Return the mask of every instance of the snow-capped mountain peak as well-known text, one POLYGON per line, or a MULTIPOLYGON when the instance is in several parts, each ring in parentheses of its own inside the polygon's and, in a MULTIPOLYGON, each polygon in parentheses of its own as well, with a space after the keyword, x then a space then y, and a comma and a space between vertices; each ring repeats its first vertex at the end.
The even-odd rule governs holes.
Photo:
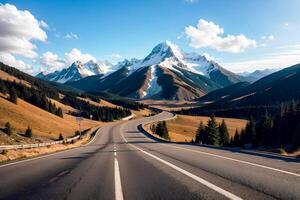
POLYGON ((107 62, 103 62, 101 66, 93 60, 91 60, 83 64, 81 61, 76 61, 73 63, 67 68, 63 69, 60 71, 56 71, 52 73, 46 74, 45 73, 41 74, 41 73, 37 75, 37 77, 51 81, 55 81, 58 82, 63 83, 71 81, 75 81, 88 76, 103 74, 107 72, 110 67, 111 69, 111 64, 107 62))
POLYGON ((158 64, 168 58, 174 58, 179 59, 179 60, 183 58, 183 54, 180 48, 176 45, 168 41, 166 41, 161 43, 160 43, 153 48, 151 52, 147 57, 143 59, 142 64, 150 66, 148 65, 158 64))

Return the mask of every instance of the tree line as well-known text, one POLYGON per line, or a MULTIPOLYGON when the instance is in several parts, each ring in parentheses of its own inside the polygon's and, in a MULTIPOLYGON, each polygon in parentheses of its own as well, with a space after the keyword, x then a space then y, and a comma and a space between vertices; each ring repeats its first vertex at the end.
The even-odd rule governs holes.
POLYGON ((292 100, 292 101, 282 103, 280 107, 280 112, 277 114, 271 114, 266 110, 262 116, 258 118, 250 117, 245 127, 239 131, 237 130, 232 138, 229 137, 228 130, 224 119, 221 124, 217 123, 213 114, 205 127, 201 121, 197 132, 195 142, 219 146, 242 147, 247 147, 251 148, 260 147, 285 147, 291 151, 298 149, 300 146, 300 102, 292 100))
POLYGON ((264 115, 257 119, 251 117, 246 126, 246 127, 239 132, 237 130, 234 137, 231 142, 231 146, 243 146, 247 144, 252 144, 250 145, 255 147, 264 146, 274 146, 281 147, 286 146, 290 150, 294 150, 300 147, 300 102, 292 100, 293 101, 282 103, 280 107, 280 112, 276 115, 271 114, 266 110, 264 115))
POLYGON ((225 105, 221 108, 216 108, 213 106, 208 106, 198 107, 187 109, 182 109, 178 111, 175 112, 178 114, 188 115, 199 116, 207 116, 214 115, 220 117, 225 117, 238 118, 249 119, 251 116, 256 118, 264 114, 267 109, 269 113, 274 114, 278 113, 280 109, 280 104, 275 104, 273 105, 250 105, 246 106, 228 107, 225 105))
POLYGON ((123 106, 122 107, 134 110, 139 110, 143 109, 148 108, 148 106, 142 103, 136 102, 132 100, 125 99, 121 99, 111 98, 106 100, 110 101, 109 102, 119 106, 123 106))
POLYGON ((225 121, 223 119, 222 123, 218 124, 216 120, 214 115, 212 115, 208 121, 206 126, 205 127, 202 121, 201 121, 197 131, 196 133, 196 137, 194 142, 199 143, 212 145, 219 146, 225 146, 229 145, 230 140, 229 139, 229 135, 227 126, 225 121))
POLYGON ((102 122, 107 122, 120 119, 128 116, 131 115, 131 111, 128 109, 119 108, 103 107, 91 105, 89 102, 76 98, 76 96, 69 95, 65 95, 63 99, 61 100, 63 104, 69 105, 70 106, 80 111, 79 113, 75 112, 70 114, 77 116, 82 116, 80 117, 89 118, 91 114, 93 116, 93 120, 104 121, 102 122))
POLYGON ((156 124, 152 124, 150 128, 152 132, 163 138, 168 140, 169 139, 169 135, 167 126, 165 121, 161 121, 156 124))
POLYGON ((23 80, 27 82, 31 85, 32 88, 36 88, 37 90, 41 90, 47 97, 52 98, 58 100, 59 98, 59 91, 54 87, 47 82, 36 78, 17 69, 6 65, 1 62, 0 63, 0 70, 1 70, 9 74, 10 75, 15 77, 21 80, 23 80))
MULTIPOLYGON (((10 122, 6 122, 8 123, 5 123, 4 129, 2 131, 8 135, 10 135, 8 136, 12 135, 13 129, 12 124, 11 126, 10 122)), ((33 136, 31 127, 28 126, 28 127, 25 132, 24 135, 26 137, 31 138, 33 136)))
MULTIPOLYGON (((62 108, 58 107, 47 98, 48 92, 43 90, 38 90, 33 87, 34 86, 29 87, 19 83, 9 81, 1 80, 0 81, 0 92, 5 94, 9 94, 8 100, 9 100, 14 103, 17 103, 17 98, 20 98, 31 104, 36 106, 47 111, 60 117, 64 117, 63 116, 62 108)), ((55 95, 53 93, 52 97, 57 95, 55 95)))

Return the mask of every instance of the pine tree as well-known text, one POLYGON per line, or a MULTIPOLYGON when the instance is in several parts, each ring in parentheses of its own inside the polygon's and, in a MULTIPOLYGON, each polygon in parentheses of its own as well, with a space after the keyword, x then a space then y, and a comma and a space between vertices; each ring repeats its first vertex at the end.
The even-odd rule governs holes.
POLYGON ((12 133, 12 127, 10 123, 8 121, 5 125, 4 131, 7 135, 11 135, 12 133))
POLYGON ((296 112, 297 108, 297 106, 295 100, 291 100, 293 101, 291 102, 289 112, 296 112))
POLYGON ((64 140, 64 138, 61 132, 58 139, 59 140, 64 140))
POLYGON ((28 127, 25 132, 25 136, 29 138, 31 138, 33 136, 32 131, 33 130, 29 127, 28 127))
POLYGON ((163 132, 162 137, 166 139, 169 139, 168 129, 165 121, 162 122, 163 132))
POLYGON ((245 130, 245 144, 249 143, 254 144, 256 141, 256 132, 254 119, 251 117, 250 116, 250 120, 247 122, 245 130))
POLYGON ((298 123, 295 127, 294 133, 293 136, 293 146, 296 151, 300 146, 300 121, 298 121, 298 123))
POLYGON ((206 139, 205 141, 206 136, 205 127, 202 121, 201 121, 197 130, 196 135, 195 142, 197 143, 201 143, 199 142, 203 143, 206 143, 206 139))
POLYGON ((61 108, 59 107, 57 110, 56 115, 62 118, 63 118, 63 113, 61 108))
POLYGON ((155 124, 152 124, 150 128, 151 131, 154 132, 155 132, 156 127, 155 124))
POLYGON ((281 103, 280 108, 280 117, 283 117, 285 115, 286 111, 286 105, 283 103, 281 103))
POLYGON ((161 137, 167 139, 169 139, 169 136, 167 126, 165 121, 161 121, 163 122, 158 122, 157 126, 156 127, 155 133, 161 137))
POLYGON ((11 102, 16 104, 17 102, 17 96, 18 98, 17 93, 14 87, 11 87, 9 91, 9 99, 11 102))
POLYGON ((233 146, 240 146, 241 144, 240 137, 240 133, 239 135, 237 128, 233 139, 233 146))
POLYGON ((162 126, 161 122, 157 122, 159 123, 156 125, 155 133, 160 136, 162 136, 162 131, 163 133, 162 126))
POLYGON ((259 146, 268 145, 272 143, 273 143, 272 133, 273 125, 274 127, 274 122, 272 116, 268 114, 267 110, 265 114, 262 118, 261 118, 256 128, 257 132, 257 143, 259 146))
POLYGON ((227 126, 224 120, 223 120, 219 127, 220 137, 220 144, 221 146, 228 145, 229 143, 229 135, 227 126))
POLYGON ((243 128, 240 133, 240 146, 244 146, 242 145, 246 144, 246 138, 245 129, 243 128))
POLYGON ((207 136, 207 141, 208 139, 207 143, 213 145, 218 146, 220 143, 220 137, 219 128, 214 115, 212 115, 208 121, 206 128, 207 136))
POLYGON ((1 80, 0 81, 0 92, 4 94, 8 93, 9 91, 7 88, 6 84, 1 80))

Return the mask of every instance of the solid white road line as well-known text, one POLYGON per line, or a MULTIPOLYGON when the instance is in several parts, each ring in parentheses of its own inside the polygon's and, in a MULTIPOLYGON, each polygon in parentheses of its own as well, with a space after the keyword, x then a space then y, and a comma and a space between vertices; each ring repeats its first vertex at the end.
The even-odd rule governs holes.
POLYGON ((259 164, 253 163, 246 161, 241 160, 228 157, 205 152, 198 150, 189 149, 181 147, 179 147, 172 145, 168 145, 174 148, 180 149, 193 152, 196 153, 207 155, 219 158, 228 160, 245 164, 253 166, 262 168, 279 172, 295 176, 300 177, 300 174, 295 173, 288 171, 283 170, 271 167, 266 166, 259 164))
POLYGON ((120 173, 118 161, 116 157, 114 159, 114 172, 115 178, 114 176, 115 180, 115 200, 123 200, 123 195, 121 183, 120 173))
MULTIPOLYGON (((198 150, 189 149, 181 147, 175 146, 175 145, 171 143, 168 145, 174 148, 180 149, 193 152, 196 153, 212 156, 217 157, 223 159, 230 160, 232 161, 241 163, 249 165, 266 169, 271 170, 278 172, 283 173, 294 176, 300 177, 300 174, 295 173, 288 171, 275 168, 259 164, 241 160, 228 157, 224 156, 216 155, 218 154, 209 153, 198 150)), ((149 138, 146 135, 146 137, 149 141, 153 141, 153 140, 149 138)), ((165 144, 160 144, 163 145, 167 145, 165 144)))
POLYGON ((93 140, 91 140, 87 143, 81 146, 86 146, 92 143, 93 143, 97 136, 100 131, 100 129, 103 127, 99 127, 96 132, 93 138, 91 139, 93 140))
MULTIPOLYGON (((129 143, 131 146, 137 149, 143 153, 157 160, 166 165, 183 174, 204 185, 213 190, 230 199, 235 200, 239 200, 243 199, 239 197, 217 186, 195 175, 181 168, 154 155, 141 149, 134 145, 129 143)), ((122 136, 126 143, 128 143, 125 137, 122 134, 122 136)))

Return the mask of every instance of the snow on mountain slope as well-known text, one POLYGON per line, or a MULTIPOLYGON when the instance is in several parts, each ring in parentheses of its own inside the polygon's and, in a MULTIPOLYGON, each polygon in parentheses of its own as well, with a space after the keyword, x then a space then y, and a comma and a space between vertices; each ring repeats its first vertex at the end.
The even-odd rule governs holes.
POLYGON ((146 90, 147 91, 143 91, 143 95, 140 97, 144 98, 147 98, 155 95, 162 91, 162 87, 159 85, 157 81, 158 77, 156 74, 157 69, 155 65, 152 65, 150 71, 151 69, 151 78, 149 79, 148 86, 146 90))
POLYGON ((63 69, 60 71, 56 71, 52 73, 47 74, 43 73, 39 73, 36 77, 47 80, 61 83, 65 83, 71 81, 75 81, 85 77, 96 75, 103 74, 107 72, 112 68, 112 64, 111 64, 107 62, 99 62, 97 63, 92 60, 88 61, 88 62, 83 64, 82 62, 78 61, 74 62, 70 67, 63 69))
POLYGON ((194 53, 185 53, 176 45, 167 41, 156 45, 148 55, 143 59, 139 60, 137 59, 125 60, 109 68, 114 69, 101 76, 87 77, 75 82, 68 82, 69 85, 83 90, 87 89, 92 92, 103 91, 123 96, 134 98, 147 98, 164 99, 181 100, 179 99, 189 100, 203 95, 209 92, 241 81, 239 76, 223 68, 217 63, 205 56, 194 53))

